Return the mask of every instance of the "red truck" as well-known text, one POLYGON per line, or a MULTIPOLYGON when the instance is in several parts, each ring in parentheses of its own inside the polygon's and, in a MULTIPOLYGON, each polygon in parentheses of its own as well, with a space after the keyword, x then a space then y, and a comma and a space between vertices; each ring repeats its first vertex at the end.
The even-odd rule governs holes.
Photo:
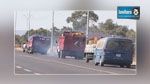
POLYGON ((59 38, 57 42, 58 46, 57 44, 58 57, 61 58, 65 58, 65 56, 68 56, 75 57, 75 59, 83 59, 84 57, 84 52, 86 41, 86 35, 85 37, 84 33, 80 32, 64 32, 59 38))

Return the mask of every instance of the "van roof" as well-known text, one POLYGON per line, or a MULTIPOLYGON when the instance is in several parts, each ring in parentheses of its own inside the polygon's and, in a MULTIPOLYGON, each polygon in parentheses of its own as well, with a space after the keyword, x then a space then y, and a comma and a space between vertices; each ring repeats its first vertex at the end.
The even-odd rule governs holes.
POLYGON ((122 39, 131 40, 131 39, 124 37, 105 37, 100 39, 106 39, 106 40, 115 38, 118 39, 122 39))
POLYGON ((35 37, 47 38, 51 38, 50 37, 39 35, 33 35, 29 37, 28 40, 30 40, 35 37))

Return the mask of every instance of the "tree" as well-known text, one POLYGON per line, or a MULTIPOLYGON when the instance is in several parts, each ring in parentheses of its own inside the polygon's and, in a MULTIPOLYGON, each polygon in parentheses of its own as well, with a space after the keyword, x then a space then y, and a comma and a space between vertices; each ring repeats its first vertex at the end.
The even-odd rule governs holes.
POLYGON ((127 37, 131 39, 135 40, 135 31, 133 29, 129 30, 127 26, 121 25, 116 24, 118 23, 113 23, 113 20, 112 19, 108 19, 103 23, 99 23, 98 29, 100 29, 100 32, 104 34, 105 34, 105 36, 115 35, 120 36, 127 37))
POLYGON ((63 28, 61 28, 61 33, 60 31, 61 34, 66 31, 70 32, 71 30, 72 32, 72 28, 70 27, 63 26, 63 28))
POLYGON ((101 32, 105 34, 106 36, 110 35, 114 35, 116 33, 115 30, 116 25, 114 24, 112 19, 108 19, 104 22, 106 23, 99 23, 99 27, 101 32))
MULTIPOLYGON (((87 11, 77 11, 73 12, 71 16, 66 19, 67 23, 68 23, 72 22, 73 28, 74 30, 78 30, 85 31, 85 30, 87 23, 87 11)), ((96 22, 97 22, 98 18, 98 15, 93 12, 94 11, 89 11, 89 20, 96 22)))
POLYGON ((40 28, 36 30, 32 29, 26 32, 24 36, 25 36, 27 39, 29 34, 29 36, 36 35, 49 36, 50 35, 50 31, 46 29, 42 28, 40 28))
POLYGON ((17 46, 21 46, 22 44, 27 42, 27 40, 24 36, 23 34, 23 36, 17 35, 15 35, 15 45, 17 46))
POLYGON ((126 37, 126 33, 128 30, 129 29, 125 26, 118 26, 115 30, 115 32, 116 30, 115 35, 117 35, 121 36, 126 37))
POLYGON ((21 38, 21 36, 19 35, 15 35, 15 44, 21 44, 20 40, 21 38))
MULTIPOLYGON (((36 30, 32 29, 28 31, 27 30, 25 34, 21 36, 19 35, 15 35, 15 43, 20 45, 27 42, 28 36, 29 34, 29 36, 36 35, 49 36, 51 35, 51 32, 49 30, 42 28, 36 30), (29 33, 28 34, 28 32, 29 32, 29 33)), ((54 27, 54 29, 55 29, 55 28, 54 27)))
POLYGON ((136 32, 132 29, 131 29, 127 31, 126 34, 127 37, 133 39, 131 40, 135 40, 135 34, 136 32))
POLYGON ((114 28, 114 24, 112 19, 107 19, 105 23, 104 24, 105 29, 108 30, 113 30, 114 28))

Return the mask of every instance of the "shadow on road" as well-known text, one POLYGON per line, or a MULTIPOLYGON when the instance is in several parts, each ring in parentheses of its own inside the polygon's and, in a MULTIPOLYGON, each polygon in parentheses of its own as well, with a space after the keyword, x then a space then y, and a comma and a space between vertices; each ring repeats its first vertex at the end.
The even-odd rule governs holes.
MULTIPOLYGON (((102 67, 106 67, 117 68, 121 68, 119 65, 106 65, 102 67)), ((136 65, 131 65, 131 66, 132 67, 127 69, 136 69, 136 65)), ((124 68, 128 68, 126 67, 122 67, 124 68)))

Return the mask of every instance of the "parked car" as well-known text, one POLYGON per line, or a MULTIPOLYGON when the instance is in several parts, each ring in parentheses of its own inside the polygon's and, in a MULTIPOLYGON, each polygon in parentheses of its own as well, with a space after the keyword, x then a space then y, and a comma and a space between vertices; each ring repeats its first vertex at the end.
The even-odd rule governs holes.
POLYGON ((103 38, 99 40, 98 40, 95 51, 94 50, 95 60, 95 65, 99 65, 100 64, 102 66, 104 66, 104 64, 109 64, 120 65, 120 67, 122 67, 127 66, 128 68, 131 67, 132 59, 133 61, 133 56, 134 46, 132 40, 126 38, 120 37, 106 37, 104 38, 103 38))

